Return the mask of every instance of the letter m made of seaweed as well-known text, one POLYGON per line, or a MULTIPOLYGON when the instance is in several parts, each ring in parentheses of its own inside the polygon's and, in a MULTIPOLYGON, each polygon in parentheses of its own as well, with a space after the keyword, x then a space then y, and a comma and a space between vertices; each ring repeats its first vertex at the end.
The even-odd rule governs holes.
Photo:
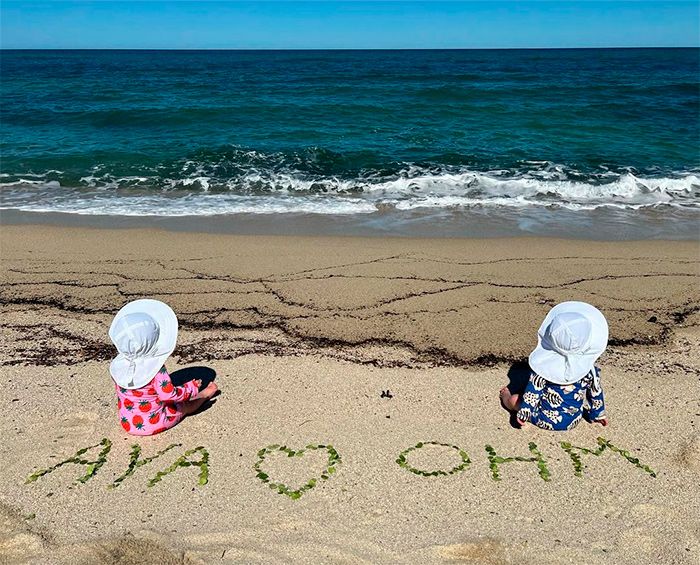
POLYGON ((572 462, 574 468, 574 472, 577 477, 582 477, 584 467, 582 457, 585 454, 599 456, 607 449, 614 453, 618 454, 632 464, 647 473, 653 477, 657 476, 656 472, 646 465, 642 463, 638 458, 634 457, 626 450, 620 449, 604 438, 597 437, 598 448, 592 449, 576 446, 566 442, 561 442, 560 445, 564 451, 568 454, 572 462))

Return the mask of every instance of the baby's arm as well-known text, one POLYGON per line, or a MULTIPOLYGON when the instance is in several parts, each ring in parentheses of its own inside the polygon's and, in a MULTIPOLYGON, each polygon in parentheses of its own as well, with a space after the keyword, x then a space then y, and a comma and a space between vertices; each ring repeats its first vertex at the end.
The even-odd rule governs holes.
POLYGON ((155 389, 160 400, 167 403, 178 402, 183 402, 197 398, 199 390, 196 381, 188 381, 182 386, 174 386, 166 369, 163 366, 156 376, 155 389))
POLYGON ((536 412, 546 383, 545 379, 533 372, 530 376, 525 391, 522 396, 519 409, 516 415, 518 422, 522 425, 527 422, 531 421, 532 413, 536 412))
POLYGON ((591 420, 600 423, 605 426, 609 423, 605 411, 605 406, 603 390, 600 381, 598 368, 594 368, 595 374, 590 386, 586 389, 586 396, 589 407, 589 416, 591 420))

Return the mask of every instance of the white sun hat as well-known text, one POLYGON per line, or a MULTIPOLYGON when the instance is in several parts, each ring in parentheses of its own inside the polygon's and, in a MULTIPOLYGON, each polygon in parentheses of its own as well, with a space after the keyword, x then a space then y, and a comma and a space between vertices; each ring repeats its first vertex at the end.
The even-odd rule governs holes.
POLYGON ((178 320, 172 309, 163 302, 150 299, 140 299, 127 304, 117 313, 109 329, 109 336, 119 353, 110 364, 110 373, 115 382, 121 387, 128 389, 141 388, 153 379, 175 348, 178 331, 178 320))
POLYGON ((530 369, 548 381, 562 385, 571 384, 578 381, 592 370, 596 361, 606 349, 609 335, 608 324, 603 314, 595 307, 584 302, 570 301, 559 304, 550 310, 538 331, 538 344, 529 357, 530 369))

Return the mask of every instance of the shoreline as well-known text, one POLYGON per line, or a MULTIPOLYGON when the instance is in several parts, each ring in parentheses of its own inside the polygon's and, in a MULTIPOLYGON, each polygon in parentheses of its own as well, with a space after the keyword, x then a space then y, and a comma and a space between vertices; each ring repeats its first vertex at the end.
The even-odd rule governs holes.
POLYGON ((454 239, 258 236, 124 229, 4 225, 0 229, 0 403, 6 410, 0 422, 0 561, 75 565, 141 563, 145 554, 162 563, 448 563, 461 560, 481 565, 584 562, 593 564, 694 563, 700 556, 700 401, 696 398, 700 366, 700 260, 696 241, 598 242, 544 238, 454 239), (600 362, 610 427, 582 424, 568 433, 513 428, 498 401, 498 390, 525 370, 520 362, 534 346, 541 319, 554 303, 572 299, 591 301, 608 316, 612 342, 600 362), (125 302, 142 297, 161 299, 174 307, 180 322, 178 346, 167 364, 169 371, 213 370, 222 393, 207 409, 157 436, 139 438, 125 434, 118 422, 114 389, 107 367, 114 351, 106 332, 112 317, 125 302), (82 483, 87 466, 67 463, 27 484, 27 478, 91 446, 85 456, 101 465, 82 483), (640 464, 609 448, 597 455, 583 452, 581 474, 561 441, 593 451, 601 436, 640 464), (533 457, 533 443, 548 471, 530 461, 500 462, 496 481, 488 447, 503 457, 533 457), (168 450, 114 485, 127 471, 136 445, 144 459, 168 450), (176 467, 151 487, 149 482, 187 452, 191 467, 176 467), (410 469, 445 470, 442 476, 421 476, 410 469), (288 495, 314 477, 315 484, 295 498, 288 495), (203 451, 208 455, 206 483, 200 483, 203 451), (334 471, 322 478, 335 452, 334 471), (97 453, 107 444, 111 449, 101 460, 97 453))
POLYGON ((615 210, 594 210, 595 220, 581 221, 578 211, 533 209, 493 210, 485 209, 454 213, 446 211, 439 215, 415 211, 403 217, 386 212, 352 215, 294 214, 242 214, 198 216, 120 216, 49 212, 32 212, 9 209, 0 210, 0 230, 5 226, 42 226, 99 229, 155 229, 178 233, 256 236, 351 237, 418 239, 471 239, 546 238, 577 241, 608 242, 637 241, 681 241, 700 242, 700 232, 691 218, 700 215, 694 208, 678 212, 689 216, 675 222, 649 211, 639 212, 646 215, 638 222, 630 217, 621 223, 615 210))

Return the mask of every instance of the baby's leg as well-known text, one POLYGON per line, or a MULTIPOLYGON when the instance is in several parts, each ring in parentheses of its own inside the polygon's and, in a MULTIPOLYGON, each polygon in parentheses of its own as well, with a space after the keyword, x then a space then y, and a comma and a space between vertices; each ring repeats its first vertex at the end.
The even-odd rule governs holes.
POLYGON ((205 402, 213 397, 218 392, 218 388, 216 384, 212 382, 204 390, 199 393, 199 398, 182 403, 182 411, 184 416, 190 415, 196 412, 205 402))
POLYGON ((507 386, 501 389, 500 394, 500 399, 502 404, 504 408, 510 412, 516 412, 518 411, 521 398, 521 394, 515 394, 510 392, 507 386))
POLYGON ((209 398, 199 398, 181 403, 183 416, 187 416, 192 414, 196 412, 209 398))

